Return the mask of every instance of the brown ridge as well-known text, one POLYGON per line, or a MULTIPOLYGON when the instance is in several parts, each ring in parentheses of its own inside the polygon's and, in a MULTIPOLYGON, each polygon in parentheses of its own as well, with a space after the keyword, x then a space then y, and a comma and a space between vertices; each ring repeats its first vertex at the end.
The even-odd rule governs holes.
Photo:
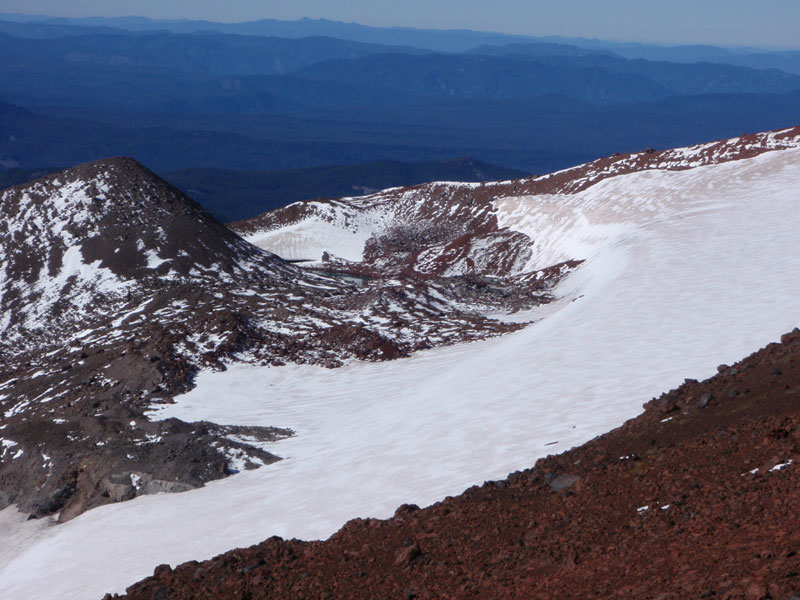
MULTIPOLYGON (((378 209, 380 214, 392 216, 390 226, 377 220, 372 237, 364 245, 362 262, 349 265, 347 269, 376 270, 384 274, 402 273, 419 277, 438 276, 475 270, 476 254, 480 254, 481 274, 500 278, 519 274, 510 270, 511 266, 526 264, 536 241, 524 234, 500 226, 494 201, 503 197, 578 193, 607 178, 648 170, 676 171, 748 158, 770 151, 800 146, 800 126, 776 132, 759 133, 685 148, 660 151, 650 149, 631 154, 617 154, 548 175, 510 181, 470 184, 440 182, 390 190, 359 198, 299 202, 229 226, 243 237, 276 230, 307 219, 316 220, 336 219, 346 223, 354 216, 378 209)), ((317 255, 302 258, 320 260, 317 255)))
MULTIPOLYGON (((645 170, 686 170, 694 167, 751 158, 770 151, 800 146, 800 125, 778 131, 749 134, 690 147, 698 151, 691 163, 682 160, 681 149, 659 150, 650 148, 634 153, 618 153, 548 175, 501 182, 491 182, 478 185, 471 184, 465 188, 456 184, 452 192, 457 195, 468 195, 469 199, 481 202, 497 197, 513 195, 528 195, 577 193, 609 177, 645 170)), ((342 200, 326 199, 316 199, 293 204, 249 219, 231 223, 229 227, 242 235, 248 235, 263 229, 270 229, 302 218, 306 213, 309 202, 338 203, 342 200)), ((433 194, 442 193, 441 184, 430 183, 396 189, 390 196, 399 197, 412 189, 433 194)))

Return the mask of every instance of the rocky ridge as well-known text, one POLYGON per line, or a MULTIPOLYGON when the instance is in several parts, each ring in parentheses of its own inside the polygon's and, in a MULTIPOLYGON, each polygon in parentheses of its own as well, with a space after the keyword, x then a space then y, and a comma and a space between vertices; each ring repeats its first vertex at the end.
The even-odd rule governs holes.
POLYGON ((779 131, 754 134, 684 148, 659 151, 651 149, 631 154, 617 154, 551 174, 510 181, 479 183, 439 182, 404 188, 396 188, 361 197, 300 202, 230 226, 246 239, 264 248, 282 249, 283 256, 316 262, 325 268, 367 273, 375 269, 385 272, 412 274, 421 277, 457 277, 476 272, 496 279, 499 286, 525 287, 527 279, 520 275, 551 266, 531 264, 531 248, 538 242, 525 234, 503 226, 498 220, 497 203, 506 198, 571 194, 584 190, 607 178, 647 170, 684 170, 753 157, 766 152, 800 147, 800 126, 779 131), (316 251, 314 255, 292 255, 299 249, 316 251), (330 235, 331 229, 349 234, 335 238, 330 235))
POLYGON ((732 366, 720 365, 716 375, 704 381, 691 380, 645 404, 645 412, 617 429, 560 455, 542 458, 531 468, 473 488, 423 509, 412 505, 400 506, 391 520, 355 519, 323 543, 273 538, 250 548, 234 550, 207 561, 156 567, 153 576, 128 588, 125 599, 173 598, 177 600, 214 597, 259 599, 274 598, 614 598, 790 600, 800 595, 800 404, 800 330, 796 330, 732 366))
POLYGON ((549 288, 569 267, 543 270, 524 294, 488 286, 478 270, 462 281, 425 279, 375 270, 359 278, 343 277, 341 272, 305 269, 251 245, 212 218, 194 202, 131 159, 112 159, 81 166, 1 193, 0 252, 4 258, 0 268, 0 436, 7 451, 0 460, 0 508, 13 504, 37 517, 57 513, 63 521, 97 505, 159 491, 183 491, 231 473, 278 460, 266 450, 268 442, 291 433, 285 430, 228 427, 209 423, 151 422, 145 412, 151 407, 191 388, 198 368, 222 369, 231 360, 277 365, 293 362, 335 367, 350 359, 385 360, 406 356, 417 350, 498 335, 524 326, 486 317, 488 311, 547 302, 549 288))

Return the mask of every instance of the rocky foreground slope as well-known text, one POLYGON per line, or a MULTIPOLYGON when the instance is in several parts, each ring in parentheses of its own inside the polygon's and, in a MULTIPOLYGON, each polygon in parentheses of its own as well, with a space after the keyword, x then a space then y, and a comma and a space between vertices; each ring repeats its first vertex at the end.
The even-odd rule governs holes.
POLYGON ((645 412, 618 429, 560 455, 541 459, 531 468, 473 488, 423 509, 409 505, 400 506, 391 520, 352 520, 326 542, 307 542, 272 538, 254 547, 232 551, 207 561, 157 567, 153 576, 130 587, 123 597, 131 600, 221 598, 259 599, 274 598, 406 598, 617 598, 790 600, 800 594, 800 332, 796 330, 732 366, 720 365, 716 375, 704 381, 691 380, 645 404, 645 412))

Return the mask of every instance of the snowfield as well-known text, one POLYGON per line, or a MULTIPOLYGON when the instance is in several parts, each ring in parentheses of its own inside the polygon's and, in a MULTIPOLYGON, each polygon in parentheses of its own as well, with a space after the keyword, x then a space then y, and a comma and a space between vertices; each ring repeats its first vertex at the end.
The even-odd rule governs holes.
POLYGON ((538 321, 522 331, 491 340, 425 352, 390 363, 353 363, 335 370, 297 365, 275 368, 232 365, 225 373, 202 372, 196 388, 153 417, 290 427, 298 434, 269 447, 287 460, 182 494, 147 496, 129 502, 101 507, 58 527, 24 519, 10 508, 0 514, 0 587, 3 599, 98 599, 152 573, 156 565, 204 558, 275 535, 308 539, 326 538, 353 517, 389 517, 402 502, 426 505, 480 483, 532 465, 539 457, 575 446, 639 414, 643 403, 689 378, 707 379, 719 365, 744 357, 800 323, 800 150, 781 150, 745 160, 679 172, 648 171, 608 179, 578 194, 497 199, 502 224, 530 235, 536 241, 528 268, 539 268, 567 259, 587 260, 555 290, 562 299, 528 315, 538 321))

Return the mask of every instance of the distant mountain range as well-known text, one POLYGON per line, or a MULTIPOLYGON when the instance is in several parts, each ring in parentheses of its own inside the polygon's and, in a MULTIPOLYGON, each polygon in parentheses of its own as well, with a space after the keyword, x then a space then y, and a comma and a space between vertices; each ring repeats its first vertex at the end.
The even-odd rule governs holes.
POLYGON ((269 19, 239 23, 220 23, 198 20, 155 20, 139 17, 105 18, 101 17, 85 18, 55 18, 51 17, 0 13, 0 19, 17 23, 30 23, 36 26, 29 35, 44 37, 67 34, 74 35, 77 28, 89 27, 99 30, 117 29, 136 32, 165 31, 182 34, 204 32, 213 32, 240 35, 272 36, 287 38, 300 38, 323 36, 366 43, 413 47, 442 52, 461 52, 482 44, 502 44, 533 41, 533 37, 464 30, 425 30, 401 27, 381 28, 321 19, 303 19, 292 21, 269 19))
POLYGON ((384 45, 360 43, 326 37, 312 37, 299 39, 202 33, 181 35, 165 32, 134 33, 122 31, 75 28, 72 35, 56 35, 62 28, 48 29, 55 37, 33 37, 40 27, 0 21, 0 32, 7 34, 0 38, 4 55, 10 58, 36 60, 51 60, 123 67, 144 67, 223 75, 262 75, 283 74, 316 63, 336 59, 348 59, 389 52, 397 53, 422 54, 427 51, 409 47, 392 47, 384 45))
POLYGON ((622 57, 674 62, 716 62, 761 68, 777 68, 800 74, 800 49, 787 51, 770 51, 754 48, 726 48, 710 45, 655 45, 558 36, 539 37, 464 30, 428 30, 403 27, 382 28, 322 19, 302 19, 291 21, 272 19, 238 23, 220 23, 198 20, 155 20, 139 17, 105 18, 58 18, 43 16, 0 13, 0 20, 29 25, 24 34, 31 37, 61 37, 67 35, 83 35, 89 27, 96 32, 120 31, 137 32, 168 31, 174 33, 216 32, 239 35, 296 38, 323 36, 371 44, 405 46, 443 52, 465 52, 484 45, 506 46, 520 44, 560 45, 592 52, 614 53, 622 57))
MULTIPOLYGON (((684 146, 704 140, 791 126, 800 122, 800 53, 696 46, 667 47, 561 38, 538 38, 478 32, 378 28, 320 20, 279 21, 227 24, 192 21, 152 21, 145 19, 60 19, 0 14, 0 150, 0 165, 10 169, 62 168, 108 156, 131 155, 162 173, 211 169, 260 172, 370 163, 366 171, 382 173, 376 162, 429 163, 463 157, 525 173, 540 173, 565 168, 599 156, 642 149, 684 146)), ((219 171, 206 171, 199 181, 219 180, 241 192, 249 206, 273 206, 268 191, 261 202, 219 171)), ((243 216, 217 185, 207 198, 222 219, 243 216)), ((346 178, 345 188, 306 188, 310 194, 349 194, 353 185, 373 186, 346 178)), ((303 189, 309 172, 295 171, 299 185, 287 184, 282 190, 303 189)), ((428 173, 438 179, 449 173, 440 165, 428 173)), ((378 178, 374 186, 393 185, 396 181, 378 178)), ((184 189, 199 187, 186 180, 184 189)), ((416 183, 416 177, 396 183, 416 183)))
POLYGON ((346 105, 409 103, 430 97, 503 99, 526 98, 552 93, 601 104, 641 101, 674 95, 709 93, 780 93, 800 88, 800 76, 774 70, 760 70, 718 63, 675 63, 625 59, 603 51, 590 51, 562 44, 515 44, 508 46, 483 46, 458 55, 426 52, 415 48, 360 43, 326 37, 291 39, 239 35, 108 32, 35 39, 32 34, 41 26, 0 22, 0 54, 4 59, 4 100, 42 105, 51 102, 90 106, 114 103, 138 112, 160 108, 175 112, 216 109, 225 112, 278 112, 346 105))

